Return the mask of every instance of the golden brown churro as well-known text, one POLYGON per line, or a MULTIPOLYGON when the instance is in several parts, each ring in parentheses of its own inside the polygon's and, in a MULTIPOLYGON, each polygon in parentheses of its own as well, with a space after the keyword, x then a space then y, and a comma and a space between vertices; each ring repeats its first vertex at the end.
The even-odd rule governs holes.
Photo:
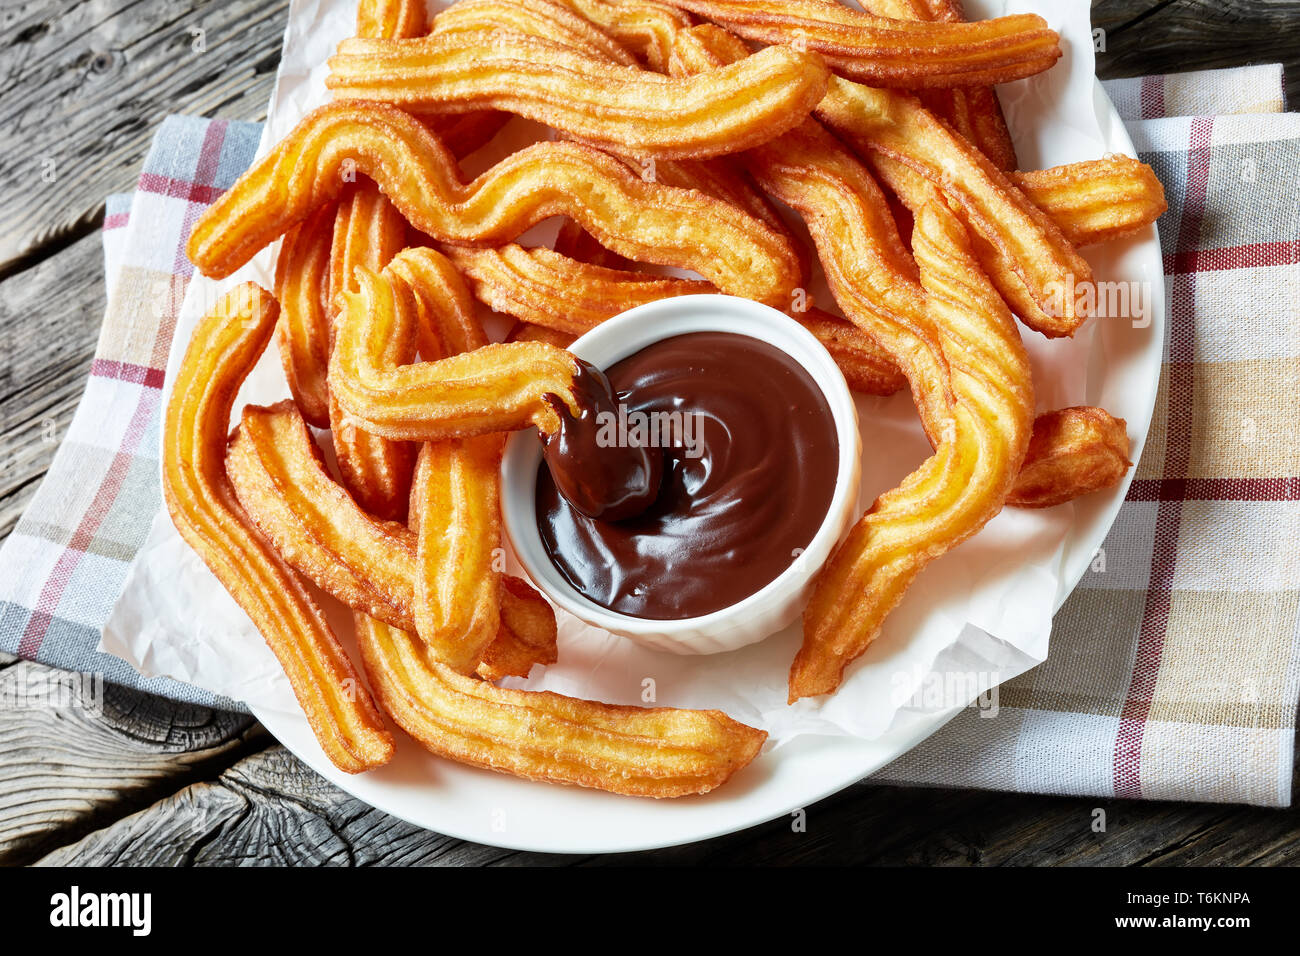
POLYGON ((617 63, 527 34, 498 31, 455 34, 410 40, 346 40, 331 60, 327 86, 340 99, 390 103, 419 114, 490 108, 508 111, 546 124, 579 141, 609 149, 660 158, 703 158, 733 152, 766 140, 802 121, 824 94, 829 73, 819 57, 781 47, 768 48, 709 76, 676 79, 617 63))
POLYGON ((173 383, 164 421, 163 488, 168 510, 176 527, 256 625, 281 664, 324 752, 339 769, 353 773, 382 765, 392 757, 393 742, 378 711, 324 617, 297 576, 260 535, 240 506, 225 471, 225 448, 233 400, 241 383, 263 352, 273 332, 279 310, 273 296, 249 282, 232 290, 198 325, 173 383))
POLYGON ((462 674, 474 671, 500 624, 500 574, 495 566, 500 559, 499 467, 503 444, 499 434, 470 438, 425 443, 422 448, 412 489, 412 525, 418 537, 415 607, 416 631, 436 659, 462 674))
POLYGON ((1127 156, 1111 156, 1104 159, 1074 163, 1038 171, 1013 173, 1012 179, 1031 201, 1051 217, 1069 241, 1080 247, 1127 237, 1154 223, 1167 209, 1163 187, 1149 165, 1127 156))
POLYGON ((437 441, 508 431, 535 425, 552 434, 560 424, 544 397, 554 394, 575 410, 572 389, 578 366, 574 357, 565 351, 537 342, 490 344, 475 351, 394 368, 375 361, 367 351, 366 342, 378 340, 400 320, 395 315, 402 307, 395 301, 391 281, 363 272, 361 292, 345 296, 347 303, 331 363, 331 383, 341 405, 370 430, 391 438, 418 441, 437 441))
MULTIPOLYGON (((936 447, 935 454, 895 489, 878 498, 823 569, 804 616, 804 642, 791 667, 789 700, 829 693, 840 684, 845 666, 864 652, 917 573, 933 559, 976 532, 1000 511, 1024 458, 1032 427, 1033 394, 1028 363, 1014 320, 973 259, 964 229, 938 197, 918 213, 912 243, 927 296, 927 308, 950 366, 952 404, 944 438, 936 447)), ((905 367, 906 356, 896 356, 905 367)))
POLYGON ((689 28, 694 22, 690 16, 667 5, 649 0, 555 0, 564 6, 585 17, 633 53, 653 71, 666 72, 674 36, 679 30, 689 28))
POLYGON ((434 24, 433 35, 445 37, 463 33, 476 33, 497 31, 519 33, 543 37, 587 55, 625 66, 636 66, 637 60, 624 47, 588 20, 561 4, 546 0, 459 0, 438 15, 434 24))
POLYGON ((429 236, 456 243, 503 243, 552 214, 575 219, 606 247, 635 260, 696 270, 723 291, 783 306, 799 279, 799 260, 785 238, 726 202, 636 178, 623 163, 599 151, 576 143, 544 142, 520 150, 467 185, 460 181, 458 167, 437 139, 412 118, 389 106, 332 104, 310 113, 276 149, 252 166, 197 222, 186 248, 191 259, 207 276, 227 276, 262 247, 338 194, 346 164, 371 176, 410 222, 429 236))
MULTIPOLYGON (((239 429, 227 451, 227 469, 241 506, 290 567, 350 608, 415 633, 417 535, 402 524, 377 520, 360 509, 349 495, 327 474, 319 452, 292 402, 283 402, 270 407, 246 406, 239 429)), ((555 620, 548 604, 525 582, 507 575, 501 577, 501 623, 494 640, 485 652, 479 674, 490 680, 509 674, 525 677, 530 666, 555 661, 555 620)))
POLYGON ((275 294, 282 307, 277 329, 278 351, 290 391, 306 419, 315 427, 328 427, 329 407, 326 377, 331 335, 329 314, 322 300, 321 290, 328 285, 334 209, 325 205, 286 233, 277 261, 275 294))
MULTIPOLYGON (((406 516, 417 449, 405 442, 394 442, 366 432, 347 419, 331 395, 328 417, 342 483, 366 510, 382 519, 401 520, 406 516)), ((378 271, 406 246, 407 224, 399 211, 384 197, 372 180, 364 178, 345 189, 335 218, 328 287, 329 314, 336 315, 341 293, 355 289, 354 270, 359 266, 378 271)), ((385 357, 392 364, 406 364, 416 358, 416 341, 412 336, 394 338, 385 357)))
POLYGON ((1035 421, 1033 434, 1021 473, 1007 500, 1008 504, 1031 508, 1050 507, 1095 491, 1115 486, 1133 463, 1128 459, 1129 443, 1125 422, 1096 407, 1072 407, 1041 414, 1035 421))
POLYGON ((1025 14, 972 23, 900 21, 873 16, 830 0, 668 0, 672 5, 719 22, 747 39, 777 44, 789 42, 822 54, 838 73, 873 85, 912 88, 989 85, 1027 77, 1050 68, 1061 54, 1057 35, 1040 16, 1025 14))
POLYGON ((914 181, 901 181, 892 173, 900 165, 943 191, 973 233, 977 256, 998 290, 1026 324, 1050 337, 1069 335, 1089 316, 1064 290, 1091 283, 1091 269, 1048 216, 1024 196, 981 152, 943 125, 908 94, 870 88, 836 78, 816 114, 868 157, 879 155, 893 162, 877 163, 873 167, 906 203, 916 188, 914 181))
POLYGON ((716 291, 706 282, 607 268, 575 261, 551 250, 509 244, 493 249, 447 247, 446 253, 470 284, 476 297, 493 309, 534 324, 580 335, 612 316, 633 307, 663 298, 716 291))
POLYGON ((531 779, 596 788, 620 794, 666 798, 706 792, 720 785, 755 758, 767 734, 737 722, 719 711, 625 707, 562 696, 554 693, 510 690, 460 675, 430 658, 421 642, 404 633, 374 621, 357 633, 363 664, 381 702, 400 727, 434 753, 462 762, 531 779))
MULTIPOLYGON (((918 91, 924 105, 979 149, 1002 171, 1017 169, 1018 161, 996 92, 992 86, 971 86, 918 91)), ((965 19, 960 3, 955 0, 862 0, 863 9, 872 15, 900 20, 959 22, 965 19)))

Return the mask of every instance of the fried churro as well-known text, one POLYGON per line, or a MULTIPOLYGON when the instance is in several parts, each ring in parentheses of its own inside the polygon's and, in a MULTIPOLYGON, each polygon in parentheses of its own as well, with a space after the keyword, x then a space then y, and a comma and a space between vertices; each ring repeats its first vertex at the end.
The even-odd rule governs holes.
POLYGON ((627 707, 571 698, 548 692, 509 690, 460 675, 430 658, 425 647, 411 636, 374 621, 357 633, 363 664, 381 702, 399 726, 436 755, 530 779, 596 788, 620 794, 666 798, 706 792, 722 784, 757 755, 767 734, 740 723, 718 711, 627 707))
POLYGON ((989 85, 1023 78, 1049 69, 1061 55, 1058 37, 1040 16, 1024 14, 971 23, 906 21, 877 17, 829 0, 667 0, 671 5, 721 23, 746 39, 776 44, 791 43, 822 54, 837 73, 878 86, 918 88, 989 85))
POLYGON ((641 180, 614 158, 578 143, 542 142, 518 151, 467 185, 461 182, 457 165, 435 137, 405 113, 383 105, 330 104, 309 114, 278 147, 248 170, 197 222, 186 248, 191 259, 207 276, 227 276, 265 245, 339 193, 345 164, 372 177, 408 220, 427 235, 454 243, 501 243, 551 215, 565 215, 576 220, 607 248, 636 260, 695 270, 723 291, 780 306, 788 301, 799 275, 798 257, 784 238, 734 206, 708 196, 641 180))
POLYGON ((690 16, 667 5, 649 0, 554 0, 589 20, 633 53, 653 71, 666 72, 674 37, 679 30, 689 28, 694 22, 690 16))
POLYGON ((499 468, 503 445, 500 435, 486 435, 423 444, 412 489, 411 521, 418 538, 415 605, 416 631, 436 659, 462 674, 474 671, 500 623, 500 575, 493 565, 500 560, 499 468))
POLYGON ((526 33, 478 32, 409 40, 346 40, 331 60, 327 87, 344 100, 390 103, 421 115, 489 108, 503 110, 549 125, 576 140, 618 151, 662 158, 703 158, 733 152, 766 140, 802 121, 825 93, 828 72, 819 57, 781 47, 768 48, 709 76, 677 79, 622 65, 526 33))
POLYGON ((589 56, 630 67, 637 66, 636 58, 619 43, 590 21, 564 5, 550 0, 460 0, 440 13, 435 20, 433 35, 446 37, 458 34, 501 31, 540 36, 589 56))
MULTIPOLYGON (((932 89, 917 91, 926 108, 945 121, 981 151, 1001 170, 1009 171, 1017 169, 1018 161, 996 92, 992 86, 964 86, 945 89, 932 89)), ((900 20, 959 22, 965 19, 960 3, 955 0, 863 0, 863 9, 872 15, 900 20)))
MULTIPOLYGON (((241 506, 290 567, 351 609, 414 634, 417 567, 417 535, 401 523, 381 521, 365 513, 326 471, 321 456, 293 402, 282 402, 270 407, 246 406, 240 426, 227 452, 227 470, 241 506)), ((555 661, 555 621, 548 604, 525 582, 507 575, 501 575, 500 626, 478 672, 488 680, 509 674, 525 677, 530 666, 555 661)))
POLYGON ((386 763, 393 754, 393 742, 378 711, 321 612, 298 577, 256 529, 239 504, 224 467, 227 434, 235 393, 271 339, 279 311, 273 296, 249 282, 233 289, 198 325, 174 380, 164 420, 163 489, 169 515, 180 533, 254 622, 281 664, 323 751, 337 767, 352 774, 386 763))
POLYGON ((1128 237, 1155 222, 1167 209, 1163 187, 1150 166, 1135 159, 1123 155, 1059 166, 1044 170, 1014 173, 1011 178, 1031 201, 1050 216, 1070 242, 1081 247, 1128 237))
POLYGON ((328 427, 330 419, 326 377, 331 336, 330 319, 320 291, 328 285, 334 209, 326 205, 286 232, 277 261, 274 293, 282 307, 277 329, 277 346, 288 386, 304 417, 315 427, 328 427))
POLYGON ((446 253, 470 284, 476 297, 494 310, 534 324, 579 336, 612 316, 633 307, 660 299, 715 291, 705 282, 606 268, 576 261, 546 248, 524 248, 512 243, 493 249, 446 247, 446 253))
POLYGON ((1112 487, 1121 480, 1132 463, 1128 458, 1129 442, 1125 422, 1096 407, 1070 407, 1039 415, 1035 421, 1033 434, 1022 470, 1007 500, 1008 504, 1029 508, 1051 507, 1096 491, 1112 487))
MULTIPOLYGON (((327 296, 331 315, 336 313, 342 293, 356 288, 352 276, 358 266, 379 271, 406 246, 407 224, 399 211, 381 193, 373 181, 364 178, 344 190, 335 219, 327 296)), ((407 512, 416 449, 408 443, 391 441, 356 427, 331 397, 329 404, 329 422, 342 483, 367 511, 383 519, 403 520, 407 512)), ((416 339, 410 335, 394 337, 384 359, 394 364, 406 364, 416 358, 416 339)))
POLYGON ((804 642, 791 667, 789 701, 831 692, 841 683, 845 666, 865 651, 913 579, 929 562, 979 530, 1001 510, 1025 456, 1033 421, 1033 395, 1028 361, 1012 316, 975 262, 963 227, 938 196, 917 213, 912 246, 927 295, 927 309, 950 367, 951 404, 944 437, 932 457, 894 489, 878 498, 821 572, 804 617, 804 642))
POLYGON ((360 271, 361 291, 347 294, 330 367, 331 386, 342 407, 374 432, 399 440, 432 441, 471 437, 535 425, 545 433, 555 433, 561 423, 545 396, 556 396, 577 413, 572 384, 578 372, 577 360, 570 353, 538 342, 490 344, 471 352, 395 367, 376 359, 371 343, 384 343, 394 328, 406 327, 411 321, 407 299, 395 290, 391 277, 360 271))
POLYGON ((1091 269, 1048 216, 1035 205, 975 147, 943 125, 913 97, 892 91, 876 89, 836 78, 816 111, 818 116, 869 157, 883 156, 886 161, 872 166, 905 203, 915 204, 916 178, 896 175, 900 166, 944 192, 972 232, 978 258, 1003 297, 1027 325, 1050 337, 1071 335, 1089 315, 1063 290, 1091 283, 1091 269))

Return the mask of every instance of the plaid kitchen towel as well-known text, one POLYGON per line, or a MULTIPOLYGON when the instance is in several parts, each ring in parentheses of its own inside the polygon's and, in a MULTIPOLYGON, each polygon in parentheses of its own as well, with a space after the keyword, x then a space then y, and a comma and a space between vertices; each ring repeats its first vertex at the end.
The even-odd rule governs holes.
MULTIPOLYGON (((1168 278, 1170 338, 1151 436, 1131 493, 1105 546, 1104 557, 1057 616, 1048 662, 1000 688, 998 720, 981 719, 970 710, 874 780, 1064 793, 1286 805, 1289 799, 1300 655, 1297 638, 1300 568, 1291 542, 1300 539, 1300 444, 1290 434, 1300 420, 1299 228, 1293 194, 1300 157, 1300 117, 1283 113, 1279 69, 1250 68, 1109 83, 1141 153, 1165 182, 1171 209, 1161 224, 1168 278)), ((104 225, 110 302, 87 395, 37 497, 0 553, 0 648, 63 667, 106 672, 108 679, 200 703, 230 705, 197 688, 142 677, 93 649, 160 500, 157 475, 158 392, 176 314, 191 272, 181 246, 195 215, 251 161, 259 130, 246 124, 171 118, 161 128, 130 206, 113 198, 104 225)))
POLYGON ((162 503, 157 458, 161 384, 176 318, 193 270, 184 253, 184 242, 197 216, 248 167, 261 133, 257 125, 172 116, 160 127, 129 204, 122 196, 109 198, 104 224, 108 305, 85 393, 47 475, 17 526, 0 547, 0 650, 64 668, 103 674, 105 680, 205 705, 230 708, 240 706, 205 690, 162 678, 144 678, 119 659, 96 651, 101 631, 119 595, 131 563, 162 503))
POLYGON ((1261 67, 1126 80, 1108 84, 1142 158, 1152 165, 1165 187, 1170 208, 1159 224, 1165 268, 1169 331, 1153 424, 1133 485, 1098 558, 1055 618, 1048 661, 999 687, 995 719, 968 709, 932 737, 876 774, 872 780, 1050 793, 1289 806, 1291 798, 1300 658, 1300 209, 1294 186, 1300 169, 1300 114, 1284 113, 1281 69, 1261 67), (1217 113, 1192 115, 1203 101, 1217 113))

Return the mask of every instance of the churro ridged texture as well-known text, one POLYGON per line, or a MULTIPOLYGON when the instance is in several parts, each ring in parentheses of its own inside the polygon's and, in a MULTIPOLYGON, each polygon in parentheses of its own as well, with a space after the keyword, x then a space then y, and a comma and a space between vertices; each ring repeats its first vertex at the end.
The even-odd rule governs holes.
POLYGON ((328 286, 334 210, 326 205, 286 232, 277 261, 275 295, 282 308, 277 327, 277 346, 287 384, 304 417, 315 427, 327 427, 330 421, 327 385, 327 370, 331 337, 330 318, 320 291, 328 286))
POLYGON ((615 158, 579 143, 542 142, 518 151, 467 185, 461 181, 459 167, 433 135, 414 119, 391 106, 335 103, 312 112, 268 155, 256 163, 197 221, 186 249, 191 259, 206 275, 219 278, 230 274, 260 249, 321 205, 337 197, 347 168, 370 175, 414 227, 439 240, 465 244, 501 244, 553 214, 575 219, 607 248, 635 260, 695 270, 723 291, 780 306, 787 302, 800 274, 799 259, 785 238, 731 204, 697 193, 642 180, 615 158))
POLYGON ((438 15, 432 32, 437 36, 498 31, 539 36, 596 58, 631 67, 637 66, 636 58, 619 43, 590 21, 561 4, 547 0, 459 0, 438 15))
POLYGON ((878 17, 845 6, 833 0, 667 0, 672 5, 723 24, 744 38, 770 44, 795 43, 822 54, 837 73, 879 86, 915 88, 989 85, 1031 76, 1051 67, 1061 55, 1058 37, 1040 16, 1024 14, 971 23, 903 21, 878 17))
POLYGON ((821 571, 804 617, 804 640, 790 671, 789 701, 831 692, 841 683, 845 667, 867 649, 913 579, 929 562, 979 530, 1000 511, 1026 453, 1033 421, 1033 393, 1028 362, 1015 322, 974 260, 964 228, 938 196, 917 214, 912 243, 926 295, 927 311, 936 328, 950 368, 952 402, 942 438, 933 456, 894 489, 878 498, 821 571))
POLYGON ((424 34, 429 29, 425 0, 359 0, 356 27, 358 36, 379 37, 412 37, 424 34))
POLYGON ((512 243, 493 249, 447 247, 446 252, 470 284, 476 297, 494 310, 539 325, 574 334, 582 334, 622 311, 666 297, 714 292, 714 287, 702 281, 651 275, 578 262, 546 248, 525 248, 512 243))
POLYGON ((566 351, 538 342, 490 344, 471 352, 395 367, 375 361, 375 343, 381 346, 405 304, 394 294, 392 276, 363 273, 361 292, 347 295, 330 371, 331 389, 344 409, 371 431, 391 438, 418 441, 436 441, 515 430, 535 425, 548 435, 558 428, 558 419, 544 397, 554 394, 574 410, 573 383, 577 370, 576 359, 566 351))
POLYGON ((225 470, 225 453, 232 406, 238 388, 269 343, 279 312, 273 296, 249 282, 233 289, 198 325, 173 382, 164 420, 163 491, 169 514, 181 534, 254 623, 281 664, 323 751, 337 767, 351 774, 382 765, 392 757, 394 744, 378 711, 324 617, 298 577, 256 529, 240 505, 225 470))
POLYGON ((1062 290, 1088 284, 1092 278, 1091 269, 1047 214, 1037 207, 975 147, 943 125, 913 97, 903 93, 872 88, 836 78, 816 114, 868 157, 883 156, 887 162, 874 164, 875 170, 906 203, 916 184, 890 175, 899 165, 942 191, 970 228, 980 262, 1006 301, 1028 326, 1050 337, 1069 336, 1089 316, 1071 297, 1062 295, 1062 290))
MULTIPOLYGON (((320 454, 292 401, 268 407, 247 406, 227 453, 227 470, 241 506, 288 565, 322 590, 358 612, 415 634, 415 611, 417 535, 401 523, 381 521, 361 510, 347 493, 327 474, 320 454)), ((548 604, 525 581, 502 575, 500 628, 485 652, 478 674, 490 680, 507 674, 524 677, 533 665, 555 662, 556 623, 548 604)))
MULTIPOLYGON (((989 85, 921 90, 921 99, 928 108, 974 145, 1000 169, 1010 171, 1018 168, 1018 160, 995 89, 989 85)), ((955 0, 864 0, 861 4, 866 12, 876 16, 900 20, 959 22, 966 19, 960 3, 955 0)))
POLYGON ((674 35, 680 30, 689 28, 694 22, 690 16, 665 4, 647 0, 554 0, 564 6, 583 16, 631 51, 652 70, 666 73, 674 35))
POLYGON ((550 692, 505 689, 461 675, 432 659, 418 640, 376 621, 358 632, 358 642, 365 670, 384 708, 399 726, 433 753, 465 763, 536 780, 595 788, 626 795, 666 798, 706 792, 722 784, 757 755, 767 735, 718 711, 625 707, 567 697, 550 692))
MULTIPOLYGON (((380 271, 406 246, 407 222, 371 180, 364 178, 345 189, 335 217, 327 297, 331 316, 336 314, 342 293, 355 289, 354 272, 359 267, 380 271)), ((408 443, 392 441, 369 433, 348 419, 332 396, 329 401, 329 424, 342 483, 366 510, 382 519, 401 520, 406 516, 417 449, 408 443)), ((384 361, 403 365, 415 359, 417 338, 408 330, 388 341, 384 361)))
POLYGON ((829 72, 820 57, 782 47, 768 47, 716 73, 687 79, 663 76, 525 33, 455 33, 410 40, 348 39, 330 61, 329 89, 341 99, 392 103, 419 114, 485 109, 503 110, 546 124, 575 139, 604 148, 663 158, 701 158, 734 152, 766 140, 799 123, 824 95, 829 72))
POLYGON ((418 536, 415 605, 416 631, 434 658, 461 673, 470 673, 478 666, 485 650, 495 636, 500 622, 500 542, 499 467, 504 444, 498 434, 423 444, 412 489, 411 523, 418 536))
POLYGON ((1126 422, 1097 407, 1070 407, 1042 414, 1036 419, 1032 438, 1021 473, 1008 499, 1008 504, 1033 508, 1051 507, 1073 499, 1117 484, 1131 466, 1126 422))
POLYGON ((1070 242, 1081 247, 1128 237, 1155 222, 1167 209, 1163 187, 1149 165, 1127 156, 1112 156, 1103 159, 1079 162, 1037 171, 1013 173, 1012 179, 1031 201, 1050 216, 1070 242))

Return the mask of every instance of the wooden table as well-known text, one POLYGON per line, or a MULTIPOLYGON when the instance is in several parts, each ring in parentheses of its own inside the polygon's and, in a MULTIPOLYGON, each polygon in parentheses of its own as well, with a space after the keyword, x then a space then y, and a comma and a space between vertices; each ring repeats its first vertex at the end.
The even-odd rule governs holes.
MULTIPOLYGON (((1300 864, 1300 814, 1233 807, 1055 798, 982 792, 853 787, 808 809, 806 833, 780 820, 710 842, 626 857, 565 857, 513 852, 462 842, 412 827, 351 799, 299 763, 250 718, 183 705, 141 693, 109 688, 101 717, 91 720, 78 709, 0 710, 0 863, 30 863, 591 863, 641 861, 682 863, 1071 864, 1300 864), (1108 811, 1107 832, 1093 834, 1090 825, 1096 805, 1108 811)), ((104 305, 100 230, 106 193, 131 189, 154 131, 165 115, 180 112, 252 120, 263 118, 278 58, 288 0, 8 0, 0 15, 0 278, 0 535, 9 534, 53 456, 48 421, 62 434, 84 388, 104 305), (59 165, 56 184, 41 180, 42 162, 53 156, 59 165), (203 53, 193 51, 194 31, 203 30, 203 53)), ((1292 103, 1300 92, 1300 3, 1211 0, 1102 0, 1094 5, 1094 23, 1106 30, 1107 52, 1098 56, 1100 74, 1108 77, 1282 60, 1286 65, 1292 103)), ((0 684, 25 681, 41 666, 0 656, 0 684)))

